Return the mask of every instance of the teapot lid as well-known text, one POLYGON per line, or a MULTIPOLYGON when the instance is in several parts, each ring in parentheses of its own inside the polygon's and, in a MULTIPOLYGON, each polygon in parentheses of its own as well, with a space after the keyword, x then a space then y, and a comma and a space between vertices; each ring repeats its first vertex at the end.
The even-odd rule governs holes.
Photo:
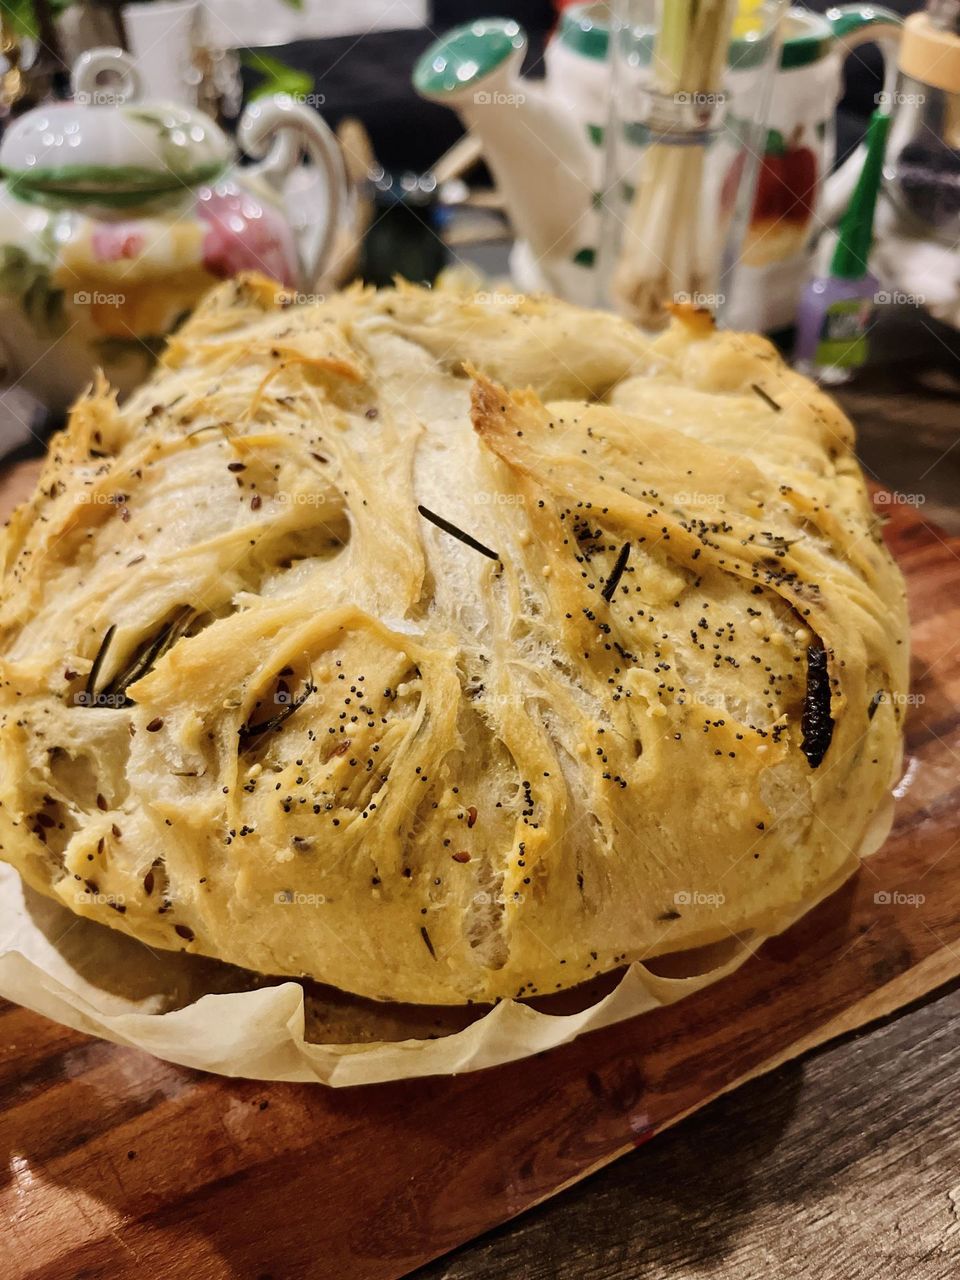
POLYGON ((233 159, 233 147, 219 126, 205 114, 180 104, 140 100, 140 78, 132 61, 122 50, 105 48, 84 52, 74 65, 72 80, 74 100, 37 107, 11 124, 0 145, 0 168, 11 192, 23 199, 76 205, 80 203, 125 207, 177 192, 216 178, 233 159), (106 87, 98 81, 103 72, 113 72, 117 82, 106 87))

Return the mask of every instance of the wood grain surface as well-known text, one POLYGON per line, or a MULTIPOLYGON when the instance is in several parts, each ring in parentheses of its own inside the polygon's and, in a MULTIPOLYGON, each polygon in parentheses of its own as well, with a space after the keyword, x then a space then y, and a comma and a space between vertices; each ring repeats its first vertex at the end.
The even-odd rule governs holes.
MULTIPOLYGON (((914 510, 889 503, 891 542, 908 576, 914 629, 914 705, 907 724, 911 783, 899 804, 894 834, 852 881, 724 982, 670 1008, 612 1027, 525 1062, 472 1075, 346 1090, 225 1080, 175 1067, 134 1051, 95 1041, 8 1004, 0 1016, 0 1277, 18 1280, 124 1280, 128 1277, 267 1280, 386 1280, 406 1273, 553 1195, 730 1089, 823 1041, 890 1012, 960 973, 960 919, 956 867, 960 726, 960 545, 920 522, 914 510), (914 905, 882 898, 923 898, 914 905)), ((757 1127, 758 1152, 773 1149, 790 1103, 780 1099, 757 1127)), ((693 1187, 677 1189, 675 1209, 696 1222, 693 1187)), ((732 1196, 752 1172, 720 1164, 732 1196)), ((856 1130, 840 1098, 829 1124, 856 1130)), ((703 1275, 690 1244, 681 1275, 703 1275)), ((765 1095, 762 1082, 717 1109, 765 1095)), ((574 1276, 645 1274, 596 1270, 596 1259, 574 1276)), ((552 1272, 511 1268, 487 1274, 545 1275, 552 1272)))
POLYGON ((960 1069, 957 1030, 960 1019, 960 989, 843 1040, 726 1095, 650 1143, 511 1224, 415 1272, 416 1280, 690 1280, 955 1280, 960 1273, 960 1069))

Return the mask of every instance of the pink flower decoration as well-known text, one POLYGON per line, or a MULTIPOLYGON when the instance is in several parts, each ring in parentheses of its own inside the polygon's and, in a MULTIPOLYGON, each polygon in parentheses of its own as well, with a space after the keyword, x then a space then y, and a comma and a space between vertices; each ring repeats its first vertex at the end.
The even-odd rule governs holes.
POLYGON ((99 261, 112 262, 136 258, 145 246, 145 236, 135 221, 125 223, 97 223, 92 234, 92 247, 95 258, 99 261))
POLYGON ((292 234, 281 213, 233 182, 224 182, 213 188, 204 188, 199 195, 196 213, 208 224, 203 247, 204 266, 217 277, 229 277, 245 270, 256 270, 290 287, 297 283, 297 254, 292 234))

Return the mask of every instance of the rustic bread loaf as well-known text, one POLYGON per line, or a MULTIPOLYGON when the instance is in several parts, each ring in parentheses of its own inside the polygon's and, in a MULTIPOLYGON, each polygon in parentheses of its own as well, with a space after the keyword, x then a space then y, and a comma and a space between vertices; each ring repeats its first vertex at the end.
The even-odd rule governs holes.
POLYGON ((654 342, 615 317, 557 303, 421 290, 355 291, 298 306, 266 280, 250 278, 219 288, 171 341, 155 377, 120 409, 104 385, 76 406, 66 431, 55 438, 37 492, 6 528, 0 633, 0 853, 37 889, 154 947, 190 949, 265 973, 307 975, 378 1000, 452 1004, 551 992, 627 962, 773 931, 854 868, 896 778, 908 664, 903 582, 881 542, 845 418, 829 398, 786 368, 765 340, 715 331, 709 317, 687 310, 654 342))

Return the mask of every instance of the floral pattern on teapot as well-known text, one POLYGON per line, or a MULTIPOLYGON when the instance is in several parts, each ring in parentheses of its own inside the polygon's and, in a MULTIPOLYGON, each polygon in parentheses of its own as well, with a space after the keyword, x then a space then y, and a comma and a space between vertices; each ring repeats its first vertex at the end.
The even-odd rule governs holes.
MULTIPOLYGON (((6 181, 0 191, 0 378, 24 384, 54 410, 64 408, 100 366, 122 393, 143 379, 165 338, 214 283, 244 270, 256 270, 291 288, 311 285, 328 251, 343 195, 342 164, 332 136, 314 112, 288 100, 250 106, 241 131, 250 152, 266 158, 244 170, 233 167, 233 148, 213 122, 180 106, 120 103, 109 108, 60 103, 31 113, 10 130, 0 154, 6 181), (313 263, 306 262, 282 201, 283 182, 300 156, 301 144, 325 179, 328 226, 313 263)), ((127 70, 123 55, 109 50, 109 62, 127 70)))

